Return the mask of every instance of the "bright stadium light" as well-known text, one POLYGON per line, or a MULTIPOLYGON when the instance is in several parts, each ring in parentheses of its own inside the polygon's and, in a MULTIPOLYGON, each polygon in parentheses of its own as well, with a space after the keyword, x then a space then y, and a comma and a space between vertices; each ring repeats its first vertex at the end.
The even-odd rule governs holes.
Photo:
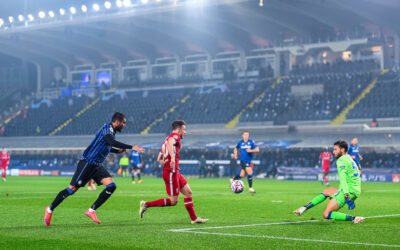
POLYGON ((4 24, 4 20, 0 18, 0 26, 1 28, 4 24))
POLYGON ((121 0, 117 0, 116 2, 116 6, 120 8, 124 5, 123 4, 121 0))
POLYGON ((96 3, 94 5, 93 3, 93 8, 95 11, 99 11, 100 10, 100 6, 96 3))
POLYGON ((81 8, 82 12, 86 13, 87 11, 87 6, 86 5, 82 5, 81 8))
POLYGON ((65 10, 62 8, 60 8, 59 11, 60 15, 63 16, 65 15, 65 10))
POLYGON ((106 1, 104 4, 104 5, 106 9, 110 9, 112 4, 110 3, 112 2, 106 1))
POLYGON ((55 13, 53 11, 49 11, 48 13, 49 17, 54 18, 55 17, 55 13))
POLYGON ((25 21, 24 20, 24 16, 22 15, 18 15, 18 20, 21 22, 25 21))
POLYGON ((44 11, 40 11, 38 14, 39 18, 41 19, 45 18, 46 14, 44 11))
POLYGON ((72 15, 76 14, 76 8, 72 6, 71 8, 70 6, 70 10, 71 14, 74 14, 72 15))
POLYGON ((130 7, 131 5, 131 1, 129 0, 124 0, 123 3, 124 7, 130 7))
POLYGON ((262 7, 263 7, 263 0, 259 0, 259 6, 262 7))
POLYGON ((10 17, 8 18, 10 23, 13 23, 14 19, 12 16, 8 16, 10 17))
POLYGON ((147 4, 148 2, 148 0, 141 0, 142 4, 147 4))
POLYGON ((32 14, 28 14, 28 20, 30 21, 34 21, 34 16, 32 14))

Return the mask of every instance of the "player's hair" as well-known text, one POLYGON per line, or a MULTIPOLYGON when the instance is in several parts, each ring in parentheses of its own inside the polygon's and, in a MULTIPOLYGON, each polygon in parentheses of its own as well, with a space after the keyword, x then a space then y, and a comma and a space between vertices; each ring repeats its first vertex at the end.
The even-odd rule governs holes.
POLYGON ((348 145, 347 141, 343 140, 339 140, 335 142, 334 145, 335 146, 339 146, 341 148, 345 149, 345 152, 349 151, 348 150, 348 145))
POLYGON ((173 121, 171 126, 172 130, 172 131, 177 129, 183 126, 184 125, 186 125, 186 122, 183 120, 176 120, 174 121, 173 121))
POLYGON ((242 130, 242 135, 245 133, 249 133, 249 131, 248 130, 244 130, 243 132, 242 130))
POLYGON ((122 120, 126 119, 125 115, 119 112, 115 112, 112 117, 112 122, 119 121, 124 121, 122 120))
POLYGON ((353 139, 357 139, 358 138, 354 136, 352 139, 353 141, 353 139))

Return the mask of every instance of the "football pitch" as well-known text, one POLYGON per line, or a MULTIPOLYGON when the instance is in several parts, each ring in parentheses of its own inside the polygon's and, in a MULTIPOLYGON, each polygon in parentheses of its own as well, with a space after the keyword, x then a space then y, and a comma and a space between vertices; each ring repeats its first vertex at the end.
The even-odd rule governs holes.
MULTIPOLYGON (((346 222, 322 220, 322 213, 328 201, 313 208, 300 217, 293 216, 293 210, 307 203, 325 188, 318 182, 280 181, 255 179, 254 186, 257 193, 253 196, 248 193, 247 181, 243 180, 246 186, 244 193, 235 194, 230 191, 228 179, 187 179, 193 191, 193 200, 197 216, 210 219, 206 225, 191 225, 189 217, 184 206, 182 196, 176 207, 160 208, 150 208, 141 220, 138 215, 140 200, 152 200, 166 197, 163 179, 143 178, 143 183, 133 185, 129 178, 115 178, 117 189, 113 196, 96 212, 102 224, 98 225, 85 216, 84 212, 90 207, 104 187, 100 187, 95 191, 89 191, 84 187, 72 196, 67 198, 54 212, 51 227, 46 227, 43 222, 44 208, 49 205, 58 192, 69 184, 70 178, 62 177, 8 177, 7 183, 0 183, 0 249, 107 249, 121 248, 132 249, 293 249, 305 248, 309 249, 400 248, 400 185, 393 183, 363 183, 361 197, 356 200, 356 208, 349 212, 346 205, 341 211, 349 214, 368 217, 364 223, 356 225, 346 222)), ((331 183, 331 187, 337 187, 338 183, 331 183)))

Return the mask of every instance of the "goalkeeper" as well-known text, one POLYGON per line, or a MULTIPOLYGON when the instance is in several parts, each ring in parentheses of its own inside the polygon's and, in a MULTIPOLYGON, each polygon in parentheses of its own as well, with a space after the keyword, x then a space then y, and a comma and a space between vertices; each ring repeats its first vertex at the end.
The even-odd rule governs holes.
POLYGON ((348 148, 348 143, 342 139, 334 143, 334 150, 333 152, 337 160, 337 167, 339 179, 339 189, 333 188, 327 188, 306 205, 297 209, 293 212, 298 216, 302 215, 307 210, 326 200, 330 196, 330 200, 323 214, 324 218, 329 220, 346 221, 351 221, 355 224, 361 223, 366 219, 362 217, 354 217, 337 211, 346 204, 348 205, 348 209, 351 210, 355 208, 355 204, 354 201, 361 195, 361 181, 358 167, 351 157, 347 154, 348 148))

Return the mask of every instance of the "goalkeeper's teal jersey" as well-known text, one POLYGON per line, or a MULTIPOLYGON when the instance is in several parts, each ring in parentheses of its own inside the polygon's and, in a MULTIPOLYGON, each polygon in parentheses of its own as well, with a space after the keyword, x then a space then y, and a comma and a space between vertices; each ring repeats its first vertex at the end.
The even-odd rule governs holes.
POLYGON ((347 154, 342 156, 337 160, 336 166, 337 165, 338 174, 340 183, 339 185, 339 189, 343 190, 344 193, 352 193, 356 195, 357 196, 359 196, 361 192, 361 180, 358 168, 356 164, 352 158, 347 154))

